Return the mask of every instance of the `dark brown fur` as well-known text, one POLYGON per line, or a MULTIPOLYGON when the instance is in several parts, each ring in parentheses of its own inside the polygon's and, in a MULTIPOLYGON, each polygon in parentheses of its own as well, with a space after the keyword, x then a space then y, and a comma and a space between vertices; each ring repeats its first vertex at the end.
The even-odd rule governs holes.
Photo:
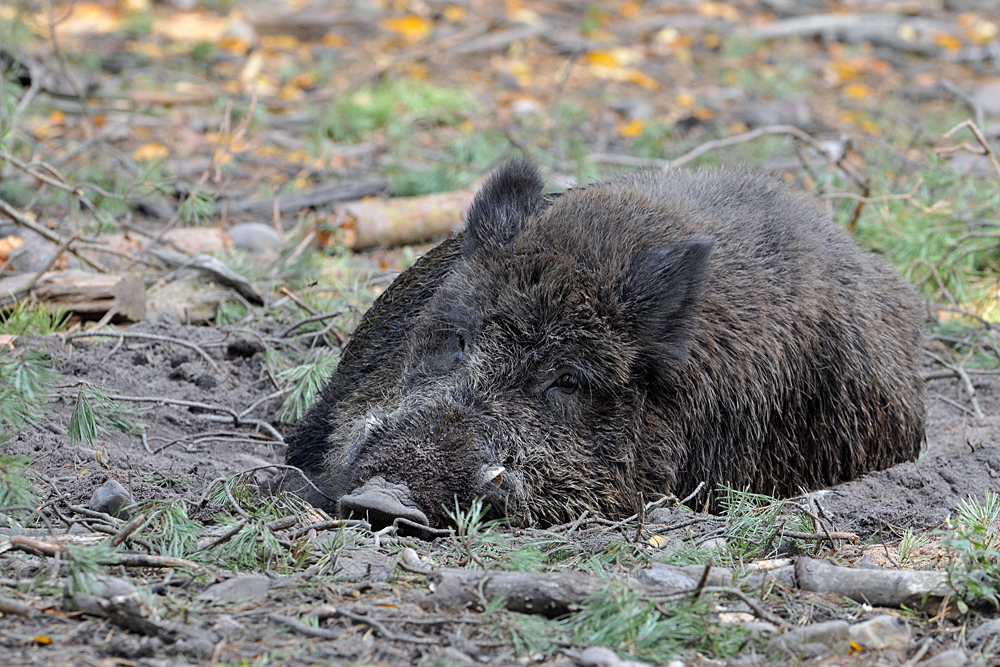
POLYGON ((829 485, 915 457, 923 440, 924 409, 917 357, 921 341, 920 305, 911 288, 880 257, 861 251, 845 231, 807 199, 766 176, 745 169, 635 174, 544 200, 535 167, 522 160, 500 169, 476 196, 465 237, 446 241, 404 274, 379 299, 363 320, 319 403, 297 427, 289 441, 288 463, 302 467, 334 499, 376 476, 405 485, 432 523, 442 523, 447 509, 485 495, 497 512, 524 522, 561 523, 587 510, 611 517, 629 515, 651 494, 673 492, 683 496, 702 481, 782 495, 829 485), (483 481, 483 471, 501 468, 502 475, 483 481))

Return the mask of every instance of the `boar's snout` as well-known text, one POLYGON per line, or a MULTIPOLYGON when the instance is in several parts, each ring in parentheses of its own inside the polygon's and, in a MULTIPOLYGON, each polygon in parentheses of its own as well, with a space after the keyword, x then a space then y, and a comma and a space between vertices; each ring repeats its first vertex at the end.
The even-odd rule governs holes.
POLYGON ((341 497, 339 504, 340 515, 345 518, 366 519, 375 531, 390 526, 397 519, 404 519, 417 524, 429 526, 428 517, 415 504, 409 489, 404 483, 396 484, 388 482, 381 476, 375 476, 353 491, 341 497))

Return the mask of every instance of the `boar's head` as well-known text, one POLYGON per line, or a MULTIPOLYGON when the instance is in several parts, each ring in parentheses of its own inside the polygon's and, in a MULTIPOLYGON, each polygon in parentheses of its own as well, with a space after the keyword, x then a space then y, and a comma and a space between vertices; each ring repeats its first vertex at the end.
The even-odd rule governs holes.
POLYGON ((446 524, 448 511, 483 496, 496 516, 507 516, 519 524, 569 521, 585 510, 612 515, 629 514, 637 508, 643 491, 669 489, 672 470, 661 470, 659 489, 642 489, 657 428, 649 428, 662 412, 658 396, 685 364, 691 319, 703 292, 713 239, 695 238, 663 246, 655 237, 665 212, 631 194, 590 196, 585 188, 554 199, 543 197, 541 177, 529 161, 512 161, 493 174, 474 198, 460 252, 451 269, 411 324, 395 377, 370 393, 357 410, 338 419, 328 440, 327 480, 339 498, 341 514, 367 515, 375 523, 390 523, 395 516, 433 525, 446 524))

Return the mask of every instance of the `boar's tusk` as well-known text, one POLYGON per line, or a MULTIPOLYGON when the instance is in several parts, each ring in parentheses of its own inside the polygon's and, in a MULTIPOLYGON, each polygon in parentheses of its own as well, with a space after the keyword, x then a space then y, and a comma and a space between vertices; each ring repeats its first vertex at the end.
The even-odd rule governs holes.
POLYGON ((486 469, 483 474, 482 483, 483 485, 492 482, 498 486, 502 483, 502 475, 505 470, 504 466, 494 466, 486 469))

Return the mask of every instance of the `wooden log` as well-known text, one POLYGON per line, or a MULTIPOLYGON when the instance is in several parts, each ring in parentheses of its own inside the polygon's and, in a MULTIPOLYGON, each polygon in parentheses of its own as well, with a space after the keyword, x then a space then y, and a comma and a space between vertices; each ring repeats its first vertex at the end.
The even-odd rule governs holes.
POLYGON ((114 308, 117 320, 139 321, 143 319, 146 309, 146 297, 145 286, 140 276, 132 273, 118 274, 99 274, 76 269, 45 273, 31 286, 37 274, 20 274, 0 279, 0 307, 6 308, 11 304, 26 298, 43 303, 53 312, 61 310, 68 311, 89 319, 101 318, 114 308))
POLYGON ((799 557, 795 564, 795 574, 798 587, 804 590, 821 593, 827 593, 848 597, 856 601, 882 607, 894 607, 902 605, 936 612, 942 601, 952 593, 946 572, 940 571, 886 570, 860 569, 841 567, 806 557, 799 557))
MULTIPOLYGON (((464 216, 470 205, 474 195, 474 190, 464 190, 414 197, 379 199, 368 199, 349 203, 338 207, 338 216, 343 219, 340 228, 344 245, 353 250, 361 250, 377 246, 395 246, 412 244, 451 234, 465 226, 464 216)), ((317 234, 321 245, 328 244, 330 237, 317 234)))

